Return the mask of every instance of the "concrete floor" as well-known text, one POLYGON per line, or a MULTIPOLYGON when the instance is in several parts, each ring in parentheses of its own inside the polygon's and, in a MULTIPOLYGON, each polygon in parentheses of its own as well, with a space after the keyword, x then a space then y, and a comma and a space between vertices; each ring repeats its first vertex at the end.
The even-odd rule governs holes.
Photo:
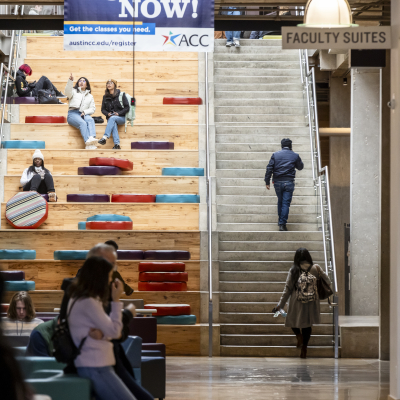
POLYGON ((167 357, 167 400, 183 399, 187 400, 202 399, 231 399, 316 400, 386 400, 389 392, 389 363, 370 359, 310 359, 304 360, 292 358, 239 358, 215 357, 211 359, 207 357, 167 357))

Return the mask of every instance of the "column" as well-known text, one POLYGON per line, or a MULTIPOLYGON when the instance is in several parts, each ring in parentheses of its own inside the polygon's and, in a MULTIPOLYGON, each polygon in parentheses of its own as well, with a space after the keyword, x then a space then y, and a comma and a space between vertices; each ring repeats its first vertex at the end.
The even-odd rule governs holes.
POLYGON ((350 193, 350 227, 351 243, 350 256, 351 274, 350 281, 351 288, 350 315, 379 316, 379 285, 380 263, 380 224, 381 144, 381 71, 377 69, 352 69, 351 78, 351 170, 350 193))

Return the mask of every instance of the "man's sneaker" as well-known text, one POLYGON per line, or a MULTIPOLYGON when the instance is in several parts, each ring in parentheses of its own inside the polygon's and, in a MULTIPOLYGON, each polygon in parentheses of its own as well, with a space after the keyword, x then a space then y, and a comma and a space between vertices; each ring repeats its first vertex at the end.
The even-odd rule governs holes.
POLYGON ((106 139, 104 137, 98 141, 98 144, 103 145, 107 144, 106 143, 106 139))
POLYGON ((233 41, 233 45, 236 47, 240 47, 240 43, 238 39, 236 39, 233 41))
POLYGON ((85 149, 88 150, 96 150, 97 148, 97 146, 91 145, 86 145, 85 149))
POLYGON ((61 92, 60 92, 55 96, 58 98, 67 98, 67 96, 61 92))
POLYGON ((97 141, 96 137, 89 137, 87 141, 84 143, 87 145, 94 145, 98 142, 97 141))
POLYGON ((279 231, 288 231, 287 227, 285 226, 287 225, 279 225, 279 231))
POLYGON ((230 47, 233 46, 233 42, 228 42, 227 40, 226 45, 226 47, 230 47))
POLYGON ((119 144, 115 144, 113 148, 114 149, 120 150, 121 148, 119 144))

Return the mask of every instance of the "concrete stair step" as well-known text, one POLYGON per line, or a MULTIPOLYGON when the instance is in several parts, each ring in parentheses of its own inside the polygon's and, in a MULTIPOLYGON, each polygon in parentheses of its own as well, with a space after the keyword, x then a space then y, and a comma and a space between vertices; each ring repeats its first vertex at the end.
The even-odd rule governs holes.
POLYGON ((273 114, 248 114, 244 115, 231 113, 232 114, 216 114, 214 118, 216 123, 231 123, 235 122, 242 123, 255 123, 259 124, 264 123, 293 123, 302 124, 306 118, 302 115, 295 115, 273 114))
MULTIPOLYGON (((284 317, 279 317, 275 318, 271 312, 267 313, 228 313, 220 312, 220 323, 250 323, 275 324, 279 325, 284 324, 284 317)), ((333 314, 327 313, 321 313, 321 324, 331 324, 333 319, 333 314)))
MULTIPOLYGON (((291 251, 219 251, 219 260, 222 261, 293 261, 294 253, 291 251)), ((323 251, 310 251, 311 255, 314 260, 324 260, 324 255, 323 251)))
POLYGON ((295 60, 289 61, 243 61, 237 58, 236 61, 232 60, 226 61, 214 61, 214 68, 230 68, 228 69, 237 68, 245 68, 249 69, 254 68, 259 69, 257 68, 262 68, 269 69, 267 68, 276 69, 294 69, 299 68, 299 61, 293 61, 295 60))
MULTIPOLYGON (((264 195, 266 196, 271 195, 275 196, 275 192, 273 189, 269 191, 266 188, 265 184, 264 185, 262 181, 258 187, 254 187, 246 186, 248 187, 234 186, 227 186, 223 187, 219 186, 217 188, 217 195, 232 195, 236 196, 241 195, 246 195, 250 196, 251 195, 260 196, 264 195)), ((305 188, 300 187, 296 187, 293 195, 302 196, 312 196, 316 193, 313 187, 305 188)))
MULTIPOLYGON (((283 134, 277 137, 269 137, 265 135, 250 134, 246 137, 236 133, 232 127, 228 126, 219 125, 215 127, 217 131, 216 139, 216 143, 235 145, 237 144, 255 146, 255 143, 259 143, 262 145, 274 145, 273 150, 276 151, 280 150, 281 146, 280 143, 282 139, 286 136, 291 138, 292 142, 292 146, 294 151, 298 151, 298 146, 305 146, 310 147, 309 137, 303 136, 295 136, 283 133, 283 134), (232 133, 226 132, 232 129, 232 133), (223 130, 223 133, 218 131, 223 130)), ((301 127, 292 127, 296 129, 301 129, 301 127)), ((261 128, 255 126, 254 130, 261 128)), ((243 127, 244 131, 249 127, 243 127)), ((280 127, 275 127, 278 131, 280 127)))
MULTIPOLYGON (((216 161, 217 169, 237 169, 244 170, 264 169, 264 176, 265 174, 265 169, 269 161, 269 157, 264 160, 234 160, 220 161, 216 161)), ((296 171, 296 177, 305 178, 309 177, 312 178, 311 162, 305 164, 304 168, 300 171, 296 171)))
MULTIPOLYGON (((278 62, 290 62, 293 64, 297 63, 299 67, 299 55, 294 53, 270 53, 266 52, 250 53, 241 53, 240 48, 236 53, 235 51, 214 54, 214 62, 227 61, 231 61, 236 62, 240 59, 240 62, 267 62, 271 61, 278 62)), ((237 50, 236 48, 231 50, 237 50)))
MULTIPOLYGON (((221 356, 232 357, 299 357, 300 351, 301 350, 294 347, 276 346, 230 346, 220 346, 221 356)), ((307 357, 316 358, 334 358, 334 350, 332 346, 322 347, 324 346, 316 347, 312 346, 308 348, 307 357)))
MULTIPOLYGON (((262 271, 264 272, 258 271, 244 271, 240 272, 224 271, 220 271, 219 276, 220 281, 230 281, 234 282, 249 281, 256 281, 281 282, 286 280, 288 273, 287 271, 268 271, 270 272, 262 271)), ((252 311, 250 310, 243 310, 246 311, 252 311)))
MULTIPOLYGON (((277 146, 269 146, 275 148, 271 151, 267 151, 263 152, 259 151, 254 151, 248 148, 248 151, 236 151, 238 152, 230 151, 217 151, 216 158, 217 156, 217 161, 224 161, 231 160, 235 161, 244 160, 251 160, 267 162, 268 163, 273 153, 277 150, 277 146)), ((306 151, 302 152, 298 152, 302 160, 307 160, 311 161, 311 151, 306 151)), ((249 145, 243 145, 243 147, 249 147, 249 145)))
MULTIPOLYGON (((239 230, 246 231, 274 231, 278 232, 279 228, 275 222, 275 224, 261 223, 263 224, 251 223, 243 224, 237 223, 218 223, 218 231, 235 231, 239 230)), ((318 229, 317 224, 306 224, 304 223, 300 224, 287 222, 287 226, 288 230, 293 231, 314 231, 318 229)))
MULTIPOLYGON (((310 132, 309 127, 305 125, 302 127, 279 126, 273 127, 259 127, 255 128, 251 127, 234 127, 236 126, 228 127, 222 126, 216 128, 216 134, 218 135, 225 134, 238 135, 245 139, 249 136, 250 135, 254 135, 255 141, 261 143, 270 143, 272 138, 273 142, 277 141, 279 145, 283 135, 287 137, 288 136, 293 140, 293 144, 298 143, 310 142, 310 132), (269 140, 264 140, 265 139, 271 139, 269 140)), ((244 139, 243 143, 248 143, 244 139)))
MULTIPOLYGON (((219 261, 219 272, 244 272, 248 271, 253 272, 264 272, 268 271, 273 272, 275 271, 280 272, 284 271, 288 272, 293 265, 293 261, 219 261)), ((314 261, 323 268, 325 264, 321 261, 314 261)), ((259 301, 257 296, 252 301, 259 301)), ((241 300, 233 300, 231 301, 243 301, 241 300)))
MULTIPOLYGON (((262 168, 247 169, 227 168, 218 168, 216 172, 217 179, 224 178, 250 178, 264 180, 266 169, 266 165, 262 168)), ((307 178, 308 181, 311 178, 307 178)))
MULTIPOLYGON (((259 48, 262 47, 269 48, 267 47, 272 47, 281 49, 282 43, 282 39, 243 39, 240 41, 241 45, 240 50, 244 47, 253 47, 255 46, 259 48)), ((215 52, 217 47, 222 47, 226 48, 226 39, 215 39, 214 42, 214 46, 215 52)), ((260 51, 264 51, 262 50, 260 49, 260 51)))
POLYGON ((238 114, 253 115, 257 114, 266 115, 272 114, 289 115, 299 116, 304 117, 304 107, 300 106, 298 107, 290 106, 260 106, 260 104, 257 106, 252 106, 244 104, 240 106, 227 106, 229 105, 218 106, 214 108, 215 112, 215 115, 223 115, 238 114))
MULTIPOLYGON (((283 92, 284 93, 288 93, 300 95, 299 97, 303 97, 303 87, 300 80, 297 84, 295 83, 253 83, 246 83, 240 84, 232 82, 233 83, 221 83, 217 81, 214 82, 214 91, 217 92, 223 91, 224 92, 228 91, 231 92, 241 92, 243 98, 244 92, 248 93, 251 92, 268 92, 267 98, 271 98, 272 93, 275 93, 277 97, 281 97, 278 95, 283 92)), ((234 64, 230 62, 226 64, 234 64)))
POLYGON ((214 81, 218 81, 219 77, 225 76, 230 74, 234 76, 249 76, 253 77, 262 76, 267 77, 278 78, 283 77, 294 78, 298 80, 296 83, 301 80, 301 76, 299 68, 288 69, 272 68, 260 68, 256 69, 238 68, 214 68, 214 81))
MULTIPOLYGON (((296 347, 297 343, 297 339, 293 333, 292 334, 280 335, 276 335, 272 334, 268 335, 255 335, 227 334, 221 334, 221 345, 234 346, 287 346, 296 347)), ((333 337, 332 335, 312 335, 308 346, 331 346, 333 337)))
POLYGON ((253 85, 256 89, 257 87, 254 83, 251 88, 247 85, 232 85, 228 88, 223 88, 223 86, 221 85, 228 86, 227 84, 214 84, 214 99, 257 99, 261 100, 266 99, 299 99, 303 100, 304 98, 303 92, 299 90, 293 90, 293 88, 289 91, 268 90, 273 88, 264 87, 258 87, 258 90, 253 90, 253 85))
MULTIPOLYGON (((269 160, 273 153, 280 150, 281 146, 279 142, 271 143, 260 143, 254 144, 243 142, 245 143, 217 143, 216 145, 217 155, 218 159, 237 159, 237 157, 244 157, 248 156, 255 157, 258 155, 258 159, 269 160), (222 155, 226 155, 226 157, 222 157, 222 155)), ((308 143, 294 144, 295 151, 300 155, 302 159, 311 159, 311 152, 310 147, 308 143)))
MULTIPOLYGON (((217 195, 217 204, 220 205, 277 205, 277 199, 275 193, 270 191, 264 196, 253 196, 239 195, 235 196, 231 195, 217 195)), ((313 196, 301 196, 293 195, 292 205, 317 205, 317 197, 313 196)))
POLYGON ((235 126, 236 127, 252 127, 256 128, 261 127, 267 127, 284 126, 288 126, 296 128, 296 127, 300 128, 303 127, 303 123, 297 122, 275 122, 277 121, 269 122, 264 122, 266 121, 258 122, 245 122, 225 121, 215 122, 216 127, 220 126, 229 127, 235 126))
MULTIPOLYGON (((253 335, 276 334, 278 335, 283 334, 287 334, 292 332, 290 328, 284 327, 284 325, 270 324, 220 324, 220 330, 221 334, 234 334, 253 335)), ((320 325, 314 325, 313 328, 312 333, 316 335, 332 335, 333 331, 333 325, 327 324, 322 324, 320 325)))
POLYGON ((293 252, 302 247, 306 248, 310 251, 324 251, 323 244, 322 240, 314 241, 289 241, 285 240, 275 241, 219 241, 219 251, 253 251, 257 252, 272 251, 286 251, 293 252))
POLYGON ((269 241, 322 241, 322 232, 292 232, 289 231, 285 232, 219 232, 219 241, 246 241, 248 242, 269 241))
MULTIPOLYGON (((252 223, 277 223, 278 218, 276 212, 271 214, 217 214, 217 219, 218 223, 245 223, 243 224, 252 223)), ((294 214, 290 213, 290 223, 316 223, 317 221, 315 216, 311 214, 294 214)))
POLYGON ((283 49, 278 46, 264 46, 263 45, 261 49, 260 46, 251 44, 249 45, 247 44, 247 40, 251 40, 246 38, 246 45, 244 41, 245 39, 241 39, 241 48, 226 47, 225 44, 220 46, 219 45, 214 47, 214 56, 222 54, 242 54, 240 55, 247 54, 260 54, 261 51, 264 54, 282 54, 295 55, 299 56, 297 50, 283 49))
MULTIPOLYGON (((271 313, 273 308, 278 304, 275 302, 264 302, 260 301, 254 302, 249 302, 242 303, 244 302, 220 302, 220 312, 237 312, 241 313, 245 312, 258 313, 271 313)), ((331 313, 332 309, 327 302, 321 302, 320 309, 322 313, 331 313)), ((330 331, 329 334, 333 334, 330 331)))
POLYGON ((214 100, 214 106, 243 106, 243 105, 252 107, 256 107, 261 105, 267 107, 267 106, 284 107, 304 107, 304 99, 292 99, 288 98, 278 99, 250 99, 236 98, 232 99, 228 98, 219 98, 214 100))
POLYGON ((220 84, 224 83, 229 84, 236 84, 240 85, 255 84, 257 83, 262 84, 273 84, 277 85, 281 83, 284 84, 289 84, 297 86, 300 81, 300 76, 268 76, 267 72, 265 75, 249 76, 247 74, 243 75, 238 74, 235 69, 221 68, 221 71, 225 71, 223 74, 214 76, 214 83, 220 84))
MULTIPOLYGON (((217 187, 233 186, 238 187, 254 187, 260 185, 260 178, 217 178, 217 187)), ((305 179, 297 178, 296 181, 296 189, 303 188, 314 188, 313 182, 309 179, 305 179)), ((266 183, 262 179, 262 184, 266 183)))
POLYGON ((254 292, 220 291, 220 303, 227 302, 244 302, 242 303, 251 302, 271 302, 277 304, 280 300, 282 295, 282 291, 276 292, 254 292))
MULTIPOLYGON (((221 215, 228 214, 239 214, 241 215, 246 214, 250 215, 257 214, 264 214, 277 215, 277 208, 276 204, 272 205, 235 205, 229 204, 225 205, 217 204, 217 213, 221 215)), ((312 214, 316 213, 316 205, 311 206, 305 205, 291 205, 290 209, 291 209, 289 216, 293 214, 297 215, 301 213, 312 214)), ((275 232, 272 233, 276 234, 275 232)), ((318 229, 315 230, 318 231, 318 229)))

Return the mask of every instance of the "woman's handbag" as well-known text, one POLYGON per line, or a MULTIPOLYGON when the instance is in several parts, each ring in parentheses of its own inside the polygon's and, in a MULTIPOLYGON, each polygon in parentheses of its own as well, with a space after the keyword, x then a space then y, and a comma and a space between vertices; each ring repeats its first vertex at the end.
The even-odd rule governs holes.
POLYGON ((61 321, 59 325, 57 326, 53 335, 51 339, 53 342, 54 351, 53 349, 53 355, 58 362, 68 364, 72 363, 81 352, 81 350, 87 338, 88 337, 83 338, 80 343, 79 347, 76 346, 73 341, 71 336, 68 322, 68 318, 75 303, 77 298, 72 305, 65 319, 61 321))
POLYGON ((329 285, 327 284, 325 280, 321 278, 321 271, 319 267, 318 269, 318 275, 317 288, 319 299, 322 300, 328 299, 329 302, 329 296, 333 295, 333 292, 329 285))
POLYGON ((49 90, 39 90, 38 93, 38 98, 39 104, 58 104, 60 103, 58 99, 55 94, 55 93, 49 90))
POLYGON ((98 117, 92 117, 95 123, 95 124, 99 124, 104 123, 104 119, 100 116, 98 117))

